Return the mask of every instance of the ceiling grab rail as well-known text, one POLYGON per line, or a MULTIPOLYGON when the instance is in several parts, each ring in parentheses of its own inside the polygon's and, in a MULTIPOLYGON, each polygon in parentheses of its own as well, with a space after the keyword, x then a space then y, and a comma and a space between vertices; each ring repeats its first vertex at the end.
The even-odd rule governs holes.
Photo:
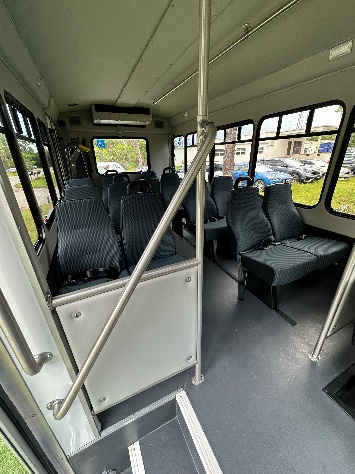
POLYGON ((44 364, 52 359, 53 355, 49 352, 45 352, 33 355, 21 330, 4 295, 0 288, 0 327, 25 373, 31 376, 35 375, 40 372, 44 364))
POLYGON ((210 151, 214 143, 217 131, 216 126, 212 123, 207 123, 204 128, 204 138, 187 172, 164 214, 150 241, 142 255, 127 283, 116 305, 100 333, 78 374, 76 378, 64 399, 55 399, 47 404, 47 408, 53 411, 53 415, 56 420, 60 420, 66 415, 75 399, 82 387, 94 364, 127 304, 133 292, 141 279, 142 275, 150 261, 176 213, 210 151))

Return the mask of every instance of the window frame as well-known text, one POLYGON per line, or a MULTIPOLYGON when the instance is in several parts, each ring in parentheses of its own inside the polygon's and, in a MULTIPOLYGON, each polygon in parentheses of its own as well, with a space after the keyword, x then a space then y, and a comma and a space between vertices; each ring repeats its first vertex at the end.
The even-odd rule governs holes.
POLYGON ((151 169, 150 157, 149 142, 148 138, 139 136, 139 137, 133 136, 135 137, 129 136, 118 136, 120 137, 109 135, 111 136, 103 135, 99 135, 101 136, 94 135, 93 137, 92 135, 90 142, 92 155, 94 159, 94 167, 95 171, 99 176, 103 176, 103 175, 99 173, 97 167, 97 163, 94 146, 94 140, 101 139, 105 139, 124 140, 122 139, 130 140, 134 139, 143 140, 146 142, 147 164, 148 171, 152 170, 151 169))
MULTIPOLYGON (((339 151, 338 155, 338 159, 335 165, 333 174, 329 185, 327 194, 325 198, 325 207, 328 212, 332 215, 348 219, 355 220, 355 215, 353 215, 337 211, 332 208, 331 204, 337 183, 338 183, 339 177, 340 172, 348 145, 352 133, 355 133, 355 104, 351 111, 346 127, 339 151)), ((355 180, 355 174, 354 177, 355 180)))
MULTIPOLYGON (((55 216, 55 207, 58 201, 57 196, 50 172, 50 170, 45 153, 39 128, 34 114, 9 93, 5 90, 5 101, 10 109, 12 117, 16 117, 15 124, 18 130, 14 130, 14 134, 17 140, 24 140, 33 143, 37 148, 38 153, 42 166, 44 175, 48 189, 49 194, 51 199, 52 209, 47 219, 44 223, 45 227, 50 230, 53 224, 55 216), (27 136, 22 133, 22 127, 19 118, 18 113, 21 113, 27 120, 25 123, 27 134, 27 136)), ((36 202, 36 206, 39 207, 34 193, 33 191, 33 196, 36 202)), ((33 189, 29 179, 28 180, 32 190, 33 189)), ((21 156, 21 162, 22 160, 22 154, 21 156)))
POLYGON ((324 178, 323 185, 319 195, 318 201, 313 205, 307 205, 295 202, 294 203, 296 207, 310 209, 318 206, 323 196, 329 174, 329 171, 334 158, 334 153, 338 146, 339 138, 344 124, 346 113, 346 104, 340 99, 313 104, 292 109, 285 110, 275 113, 263 116, 259 121, 256 128, 254 152, 252 158, 252 165, 250 171, 251 178, 254 179, 256 166, 258 159, 257 151, 261 145, 260 144, 267 140, 275 140, 314 136, 318 136, 336 134, 333 150, 329 162, 328 168, 324 178), (322 108, 333 105, 337 105, 343 108, 342 118, 341 118, 338 129, 316 132, 312 132, 311 128, 315 110, 319 108, 322 108), (289 114, 301 112, 309 110, 309 113, 305 130, 303 134, 295 134, 281 135, 281 129, 282 117, 289 114), (261 127, 264 120, 274 117, 279 117, 277 129, 275 135, 262 138, 260 136, 261 127))
MULTIPOLYGON (((2 130, 6 137, 7 141, 13 161, 17 170, 18 175, 23 188, 24 193, 37 230, 37 239, 33 245, 38 255, 45 241, 44 223, 40 212, 38 206, 33 189, 31 185, 25 164, 23 160, 15 132, 12 125, 6 106, 6 103, 0 94, 0 112, 4 126, 2 130)), ((13 97, 5 90, 5 98, 8 96, 13 97)))

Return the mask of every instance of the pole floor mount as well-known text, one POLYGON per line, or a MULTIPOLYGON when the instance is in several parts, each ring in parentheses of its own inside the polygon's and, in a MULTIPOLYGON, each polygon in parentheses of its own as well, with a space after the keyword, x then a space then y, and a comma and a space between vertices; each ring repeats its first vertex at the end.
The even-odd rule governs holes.
POLYGON ((192 379, 192 384, 197 386, 198 385, 199 385, 204 382, 204 376, 201 374, 199 379, 197 379, 195 375, 192 379))

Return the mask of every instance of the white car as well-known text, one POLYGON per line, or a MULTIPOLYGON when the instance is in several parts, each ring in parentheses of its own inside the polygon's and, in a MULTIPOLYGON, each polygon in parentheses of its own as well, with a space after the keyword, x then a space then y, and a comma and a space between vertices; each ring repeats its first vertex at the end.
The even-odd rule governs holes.
POLYGON ((125 172, 126 172, 126 170, 123 166, 116 162, 97 162, 96 164, 98 173, 102 175, 106 173, 106 171, 117 171, 118 173, 125 172))

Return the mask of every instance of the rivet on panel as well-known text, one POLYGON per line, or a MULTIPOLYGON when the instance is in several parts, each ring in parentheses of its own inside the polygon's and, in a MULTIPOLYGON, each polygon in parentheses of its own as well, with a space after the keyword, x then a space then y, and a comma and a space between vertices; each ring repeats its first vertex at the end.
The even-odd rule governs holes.
POLYGON ((186 280, 186 282, 191 282, 191 277, 187 277, 186 280))
POLYGON ((79 312, 73 312, 72 314, 72 318, 79 318, 81 317, 81 313, 79 312))

